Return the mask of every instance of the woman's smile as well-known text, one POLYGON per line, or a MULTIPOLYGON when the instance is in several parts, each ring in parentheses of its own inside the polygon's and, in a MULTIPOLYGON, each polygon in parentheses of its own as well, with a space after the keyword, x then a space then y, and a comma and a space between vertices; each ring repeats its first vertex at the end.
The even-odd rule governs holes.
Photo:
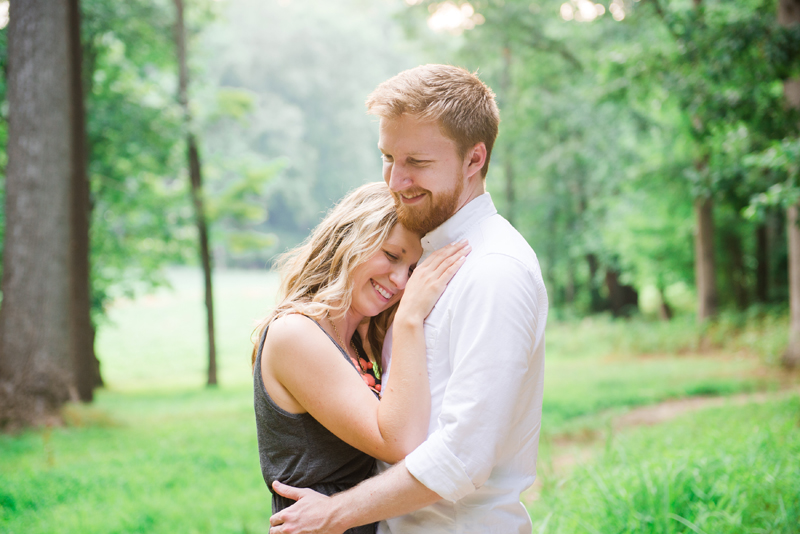
POLYGON ((395 294, 389 290, 384 286, 378 283, 374 280, 370 279, 371 284, 377 293, 388 303, 395 294))

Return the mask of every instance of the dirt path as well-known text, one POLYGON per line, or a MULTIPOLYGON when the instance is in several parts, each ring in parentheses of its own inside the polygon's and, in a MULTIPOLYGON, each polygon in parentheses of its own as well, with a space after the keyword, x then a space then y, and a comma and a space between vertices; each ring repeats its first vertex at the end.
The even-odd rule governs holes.
POLYGON ((771 400, 784 398, 800 393, 800 389, 793 388, 774 392, 749 393, 718 397, 695 397, 666 401, 658 404, 636 408, 614 419, 612 425, 615 430, 620 430, 628 427, 646 425, 652 425, 665 422, 686 413, 708 408, 730 405, 736 406, 753 403, 761 403, 771 400))
MULTIPOLYGON (((767 401, 781 399, 800 394, 800 388, 795 387, 772 392, 766 392, 739 394, 729 396, 695 397, 665 401, 657 404, 639 407, 613 418, 611 425, 615 432, 642 425, 654 425, 666 422, 687 413, 709 408, 725 406, 739 406, 752 403, 762 403, 767 401)), ((560 476, 566 475, 576 464, 588 461, 592 458, 595 444, 603 438, 598 433, 587 437, 559 436, 553 439, 562 452, 553 455, 547 464, 540 467, 540 471, 550 475, 554 474, 560 476)), ((541 477, 537 477, 536 481, 532 487, 522 495, 523 502, 538 500, 542 485, 541 477)))

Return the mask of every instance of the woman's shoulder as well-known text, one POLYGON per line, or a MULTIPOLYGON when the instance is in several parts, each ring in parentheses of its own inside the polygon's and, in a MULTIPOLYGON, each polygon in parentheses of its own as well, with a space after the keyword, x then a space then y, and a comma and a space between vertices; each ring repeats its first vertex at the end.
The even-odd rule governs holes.
POLYGON ((319 326, 312 318, 296 313, 292 313, 279 317, 270 323, 267 338, 267 342, 270 347, 281 349, 298 350, 316 348, 319 344, 324 342, 327 338, 319 326))

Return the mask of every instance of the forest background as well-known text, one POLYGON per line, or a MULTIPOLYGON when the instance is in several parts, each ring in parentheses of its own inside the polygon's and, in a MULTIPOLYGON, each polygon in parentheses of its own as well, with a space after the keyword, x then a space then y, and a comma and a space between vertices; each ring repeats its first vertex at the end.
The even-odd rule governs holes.
MULTIPOLYGON (((270 500, 259 475, 248 383, 250 330, 274 303, 276 277, 268 268, 279 253, 300 242, 333 204, 354 186, 381 179, 376 122, 364 112, 364 99, 377 84, 404 69, 428 62, 457 64, 477 73, 496 92, 503 122, 486 184, 499 211, 520 230, 539 256, 551 304, 539 483, 524 499, 539 532, 793 532, 800 520, 800 406, 796 398, 800 352, 800 282, 800 230, 795 222, 800 194, 800 3, 794 0, 540 0, 429 1, 425 0, 64 0, 62 12, 41 2, 0 2, 0 170, 0 240, 3 244, 3 299, 0 313, 0 463, 0 526, 10 532, 141 532, 247 532, 266 529, 270 500), (623 421, 649 406, 685 411, 676 399, 707 402, 711 396, 727 399, 725 405, 644 430, 623 421), (26 140, 48 137, 65 152, 43 151, 55 172, 25 175, 26 140), (8 44, 17 12, 19 36, 39 24, 64 34, 47 33, 51 48, 8 44), (47 74, 49 94, 35 107, 34 74, 16 64, 47 74)), ((646 423, 663 422, 645 411, 646 423)))

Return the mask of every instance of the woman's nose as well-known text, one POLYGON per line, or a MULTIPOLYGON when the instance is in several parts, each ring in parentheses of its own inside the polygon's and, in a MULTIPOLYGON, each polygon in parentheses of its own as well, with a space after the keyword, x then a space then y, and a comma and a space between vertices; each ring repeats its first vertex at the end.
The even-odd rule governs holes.
POLYGON ((408 269, 401 267, 399 268, 393 269, 389 276, 390 280, 395 286, 399 290, 404 290, 409 278, 408 269))

